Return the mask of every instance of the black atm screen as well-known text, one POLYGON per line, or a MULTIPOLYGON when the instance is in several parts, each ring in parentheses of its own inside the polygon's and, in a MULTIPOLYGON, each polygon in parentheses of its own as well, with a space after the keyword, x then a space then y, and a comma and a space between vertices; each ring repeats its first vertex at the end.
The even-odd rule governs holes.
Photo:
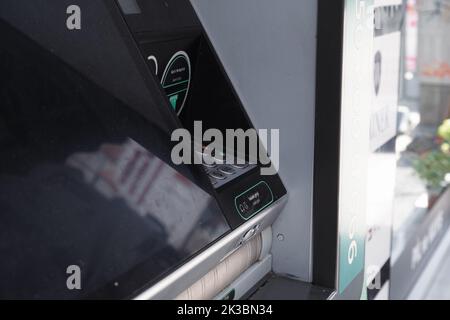
POLYGON ((99 296, 103 298, 125 298, 153 283, 194 254, 226 233, 230 229, 214 199, 200 187, 189 167, 172 168, 168 165, 170 154, 170 137, 159 129, 152 127, 144 118, 47 52, 0 22, 0 34, 3 40, 0 46, 0 199, 0 298, 65 299, 99 296), (81 279, 68 278, 78 271, 81 279), (79 281, 82 288, 73 287, 79 281))

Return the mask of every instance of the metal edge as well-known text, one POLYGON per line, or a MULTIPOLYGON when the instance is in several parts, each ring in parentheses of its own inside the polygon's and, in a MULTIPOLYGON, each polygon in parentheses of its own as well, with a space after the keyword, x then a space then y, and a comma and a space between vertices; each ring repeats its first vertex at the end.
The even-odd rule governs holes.
POLYGON ((173 299, 212 269, 230 252, 236 249, 242 241, 242 237, 251 229, 256 225, 260 225, 259 232, 254 234, 257 235, 267 228, 271 226, 286 204, 289 196, 285 195, 260 214, 247 222, 220 240, 185 264, 168 276, 150 288, 135 297, 134 300, 156 300, 173 299))
POLYGON ((244 272, 239 278, 234 281, 217 295, 213 300, 223 300, 226 295, 233 290, 235 290, 235 295, 234 300, 239 300, 268 274, 269 274, 272 268, 272 256, 269 254, 260 260, 244 272))

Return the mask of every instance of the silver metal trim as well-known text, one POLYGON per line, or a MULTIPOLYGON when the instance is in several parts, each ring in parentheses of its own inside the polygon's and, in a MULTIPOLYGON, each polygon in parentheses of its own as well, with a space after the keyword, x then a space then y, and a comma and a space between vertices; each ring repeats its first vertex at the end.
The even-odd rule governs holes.
POLYGON ((335 299, 337 296, 337 291, 333 291, 329 297, 328 296, 327 300, 335 300, 335 299))
POLYGON ((243 273, 239 278, 234 281, 226 288, 213 299, 216 300, 223 300, 223 298, 233 290, 235 291, 235 295, 234 300, 239 300, 247 293, 272 270, 272 255, 267 255, 252 266, 243 273))
POLYGON ((228 253, 234 250, 242 244, 242 237, 251 229, 260 224, 259 230, 255 235, 260 233, 267 228, 271 226, 286 204, 288 199, 287 195, 274 203, 265 210, 252 219, 247 222, 192 259, 168 276, 153 286, 137 296, 134 300, 156 300, 173 299, 196 282, 208 272, 218 265, 228 253))

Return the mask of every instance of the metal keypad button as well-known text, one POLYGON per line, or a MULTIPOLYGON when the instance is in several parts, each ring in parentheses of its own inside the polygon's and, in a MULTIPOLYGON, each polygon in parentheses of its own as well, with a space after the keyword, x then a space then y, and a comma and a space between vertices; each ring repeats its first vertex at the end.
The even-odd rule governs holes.
POLYGON ((220 180, 224 180, 228 177, 225 174, 217 170, 214 171, 210 172, 209 171, 209 176, 216 179, 220 180))
POLYGON ((227 165, 225 165, 220 167, 219 166, 219 171, 224 174, 229 175, 234 175, 236 173, 235 168, 234 170, 231 166, 227 165))
POLYGON ((246 164, 238 164, 237 162, 231 165, 234 166, 232 167, 239 169, 244 169, 248 167, 249 165, 245 163, 246 164))
POLYGON ((203 166, 207 168, 214 168, 218 165, 214 163, 213 164, 203 163, 203 166))

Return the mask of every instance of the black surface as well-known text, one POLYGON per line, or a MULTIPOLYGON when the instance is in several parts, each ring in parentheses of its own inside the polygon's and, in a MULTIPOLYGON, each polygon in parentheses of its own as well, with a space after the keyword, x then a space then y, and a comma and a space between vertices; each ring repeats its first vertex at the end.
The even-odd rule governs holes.
POLYGON ((334 291, 332 290, 316 286, 296 280, 272 275, 262 285, 250 298, 250 300, 266 300, 270 301, 279 300, 329 300, 334 291))
MULTIPOLYGON (((156 78, 160 81, 164 70, 171 57, 180 51, 186 52, 190 58, 192 73, 192 79, 185 107, 179 116, 182 126, 193 131, 194 121, 202 121, 204 130, 212 128, 221 130, 225 134, 226 129, 241 129, 246 130, 253 127, 244 107, 224 69, 214 49, 202 27, 189 1, 185 0, 172 0, 164 2, 142 0, 137 2, 141 10, 140 14, 125 15, 125 19, 136 40, 139 44, 144 59, 151 55, 155 56, 159 65, 159 71, 156 78), (159 9, 162 13, 162 17, 150 19, 159 9), (181 20, 176 18, 183 15, 181 20)), ((155 67, 151 66, 152 73, 155 67)))
POLYGON ((202 189, 192 168, 184 166, 173 168, 169 165, 171 146, 169 133, 160 130, 135 111, 78 73, 48 52, 0 21, 0 35, 4 41, 0 47, 0 128, 0 256, 0 297, 11 299, 84 298, 88 297, 117 298, 128 297, 143 287, 151 284, 226 233, 229 228, 214 198, 202 189), (66 268, 74 264, 81 268, 82 291, 69 291, 66 286, 66 268))
POLYGON ((336 288, 336 277, 338 241, 338 216, 339 182, 341 115, 341 99, 342 77, 344 9, 344 0, 333 1, 319 0, 318 21, 317 67, 316 98, 315 147, 314 189, 313 204, 313 282, 317 285, 332 288, 336 288))
MULTIPOLYGON (((183 0, 134 0, 131 2, 136 2, 138 7, 140 10, 140 14, 130 14, 125 16, 126 19, 133 33, 147 32, 150 31, 156 35, 170 31, 174 31, 179 32, 183 30, 202 27, 189 1, 183 0)), ((126 2, 130 2, 130 0, 117 0, 120 6, 126 8, 126 2)))
POLYGON ((261 176, 259 169, 258 167, 240 176, 239 179, 235 179, 225 187, 222 187, 219 191, 217 197, 224 212, 230 213, 227 216, 229 222, 232 227, 235 227, 241 224, 244 220, 240 215, 236 207, 236 198, 258 184, 263 183, 267 184, 269 186, 273 196, 273 203, 281 199, 286 194, 286 190, 281 180, 278 175, 268 176, 261 176))
POLYGON ((146 64, 114 0, 102 0, 98 1, 84 0, 36 0, 32 1, 24 0, 1 0, 0 5, 0 19, 24 34, 45 50, 52 53, 65 63, 140 114, 155 126, 166 132, 171 132, 175 129, 181 127, 180 121, 171 109, 159 83, 147 69, 146 64), (67 15, 66 10, 69 5, 78 5, 82 11, 81 30, 68 30, 66 26, 67 15))

